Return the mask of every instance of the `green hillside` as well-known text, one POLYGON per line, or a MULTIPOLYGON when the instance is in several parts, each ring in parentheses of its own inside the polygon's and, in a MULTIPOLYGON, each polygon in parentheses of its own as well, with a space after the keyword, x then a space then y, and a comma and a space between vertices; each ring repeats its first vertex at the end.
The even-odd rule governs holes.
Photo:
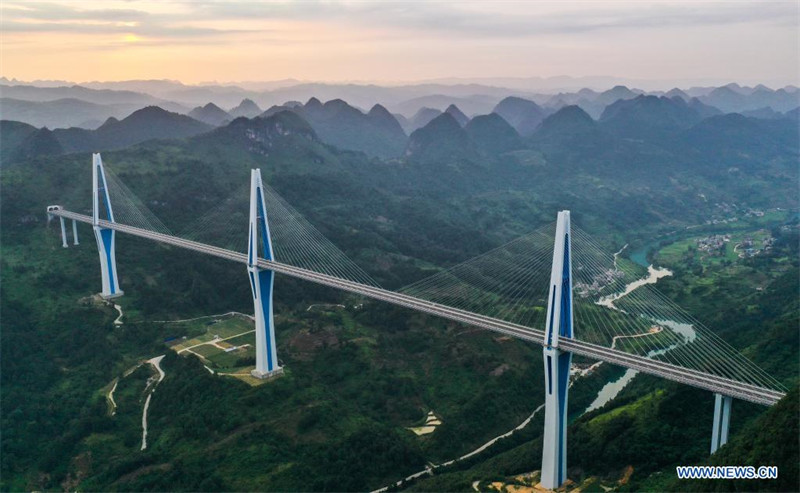
MULTIPOLYGON (((57 222, 48 224, 43 209, 54 202, 83 213, 90 208, 91 155, 83 152, 4 162, 0 214, 3 329, 0 333, 2 440, 0 490, 364 490, 378 488, 437 463, 458 457, 522 423, 543 401, 541 348, 279 276, 276 280, 276 319, 279 355, 287 375, 256 387, 233 377, 210 373, 197 356, 176 356, 170 341, 196 338, 206 326, 158 322, 253 310, 244 268, 119 234, 117 256, 124 295, 122 325, 113 324, 118 312, 89 298, 99 287, 97 257, 89 227, 79 226, 82 246, 62 249, 57 222), (141 362, 162 354, 166 377, 151 398, 147 449, 141 451, 141 412, 154 370, 141 362), (443 422, 432 434, 415 435, 430 411, 443 422), (108 395, 116 379, 114 415, 108 395), (317 311, 311 304, 343 304, 317 311)), ((419 145, 408 159, 381 160, 326 145, 312 125, 293 112, 277 112, 266 118, 238 118, 226 126, 179 140, 150 141, 103 154, 103 163, 176 233, 247 187, 250 168, 260 167, 267 182, 328 238, 387 288, 397 288, 476 255, 552 221, 558 209, 572 209, 576 223, 614 252, 623 244, 673 243, 675 232, 705 233, 707 228, 768 228, 778 240, 770 255, 722 263, 681 258, 663 289, 788 385, 797 377, 789 365, 796 357, 796 291, 797 253, 791 211, 797 209, 795 147, 753 149, 735 175, 725 166, 696 166, 701 159, 684 139, 653 145, 623 141, 599 129, 575 109, 551 116, 540 129, 553 139, 532 138, 524 149, 475 150, 471 134, 482 121, 465 130, 449 114, 440 116, 409 139, 419 145), (583 131, 599 137, 582 148, 570 145, 583 131), (769 216, 743 215, 751 208, 768 208, 769 216), (737 214, 735 223, 711 222, 737 214), (781 356, 770 366, 768 354, 781 356)), ((580 416, 604 383, 619 376, 619 370, 607 366, 571 389, 571 478, 616 477, 627 464, 635 468, 629 484, 641 485, 678 463, 703 460, 708 445, 710 394, 640 376, 606 407, 580 416)), ((540 414, 525 429, 472 458, 413 486, 433 490, 469 489, 471 481, 532 471, 540 467, 540 414)), ((766 410, 736 403, 733 436, 766 410)))

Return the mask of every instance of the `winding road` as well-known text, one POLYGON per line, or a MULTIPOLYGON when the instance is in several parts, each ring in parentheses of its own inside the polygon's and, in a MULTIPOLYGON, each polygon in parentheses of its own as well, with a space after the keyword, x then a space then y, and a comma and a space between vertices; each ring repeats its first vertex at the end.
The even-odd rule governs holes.
POLYGON ((143 429, 141 451, 147 449, 147 415, 151 399, 156 387, 165 377, 165 373, 161 367, 160 364, 165 355, 160 355, 162 356, 154 357, 146 362, 150 364, 158 371, 158 379, 154 384, 147 398, 143 409, 142 422, 142 427, 143 429))

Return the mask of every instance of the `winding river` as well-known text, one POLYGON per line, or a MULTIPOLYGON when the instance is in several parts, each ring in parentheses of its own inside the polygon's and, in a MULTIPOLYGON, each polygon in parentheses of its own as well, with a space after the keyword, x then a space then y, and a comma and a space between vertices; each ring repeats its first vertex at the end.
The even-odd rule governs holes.
MULTIPOLYGON (((534 416, 544 408, 543 404, 536 408, 528 418, 516 427, 505 433, 488 441, 476 449, 458 458, 439 464, 432 464, 421 470, 395 483, 373 491, 372 493, 379 493, 426 475, 432 475, 437 468, 450 465, 460 460, 468 458, 485 450, 494 444, 500 439, 511 435, 515 432, 524 428, 530 423, 534 416)), ((633 281, 625 286, 623 290, 618 293, 602 298, 595 303, 613 310, 620 310, 614 304, 614 302, 643 286, 657 283, 658 280, 673 275, 671 271, 665 268, 657 268, 649 264, 647 277, 633 281)), ((595 399, 582 414, 598 409, 613 399, 631 382, 638 372, 629 368, 620 378, 604 385, 598 393, 595 399)), ((682 336, 682 344, 689 343, 696 339, 696 332, 691 325, 671 320, 651 320, 660 327, 665 327, 682 336)), ((612 349, 621 338, 646 337, 659 333, 660 329, 649 332, 635 335, 623 335, 614 337, 612 343, 612 349)), ((587 369, 579 370, 573 367, 573 374, 579 378, 589 374, 604 362, 597 362, 587 369)), ((648 352, 647 357, 651 358, 665 353, 677 347, 680 343, 676 343, 670 346, 648 352)), ((614 255, 616 269, 616 258, 628 246, 626 245, 614 255)), ((570 386, 575 382, 571 379, 570 386)))
MULTIPOLYGON (((615 301, 629 294, 640 287, 650 284, 655 284, 659 279, 673 275, 670 270, 663 268, 655 268, 651 263, 648 267, 648 276, 630 283, 619 293, 601 298, 596 304, 615 310, 620 310, 614 305, 615 301)), ((584 412, 586 413, 600 408, 613 399, 631 382, 639 371, 629 369, 618 379, 608 383, 599 391, 597 396, 584 412)), ((670 320, 653 319, 652 321, 660 326, 665 327, 682 336, 682 344, 691 343, 697 338, 696 332, 692 325, 670 320)), ((661 355, 677 347, 680 343, 676 343, 664 348, 649 351, 645 356, 649 358, 661 355)), ((645 337, 656 332, 642 334, 638 336, 619 336, 622 337, 645 337)), ((619 337, 615 337, 612 344, 614 348, 619 337)), ((595 369, 601 363, 597 363, 590 368, 595 369)))

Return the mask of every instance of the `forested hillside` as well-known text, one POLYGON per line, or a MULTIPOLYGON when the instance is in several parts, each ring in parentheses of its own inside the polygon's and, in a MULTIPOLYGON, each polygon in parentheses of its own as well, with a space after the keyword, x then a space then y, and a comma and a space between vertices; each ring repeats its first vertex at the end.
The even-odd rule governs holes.
MULTIPOLYGON (((91 154, 82 152, 40 156, 19 154, 3 164, 2 184, 2 373, 2 490, 371 490, 464 454, 520 424, 544 401, 540 347, 277 276, 275 285, 278 353, 287 375, 257 387, 207 370, 198 356, 177 356, 167 345, 215 328, 163 321, 253 310, 244 268, 119 234, 117 250, 124 316, 115 326, 116 310, 89 297, 100 289, 97 255, 89 227, 79 226, 81 246, 62 249, 57 222, 47 223, 45 206, 56 203, 82 213, 91 208, 91 154), (166 377, 151 396, 148 447, 141 451, 141 408, 154 382, 145 360, 163 354, 166 377), (433 433, 418 436, 409 429, 421 426, 431 411, 442 421, 433 433), (118 385, 113 415, 108 396, 114 382, 118 385)), ((193 120, 174 140, 150 140, 103 154, 103 162, 176 234, 235 194, 246 194, 250 168, 261 168, 266 182, 384 287, 396 289, 553 221, 558 210, 571 209, 576 224, 593 234, 610 254, 628 244, 675 273, 658 286, 790 388, 797 384, 797 143, 789 118, 767 123, 740 116, 703 118, 666 98, 657 101, 630 99, 601 121, 570 105, 547 117, 527 136, 533 115, 522 112, 512 124, 498 115, 474 118, 463 128, 450 113, 441 114, 409 136, 404 158, 382 159, 368 149, 373 133, 353 133, 367 121, 385 135, 400 135, 381 108, 359 116, 337 101, 328 104, 348 118, 341 128, 307 121, 300 110, 275 109, 262 118, 239 118, 213 131, 193 120), (764 230, 775 240, 768 253, 710 259, 694 245, 707 234, 764 230), (336 130, 363 139, 361 152, 331 147, 322 134, 336 130), (678 125, 643 125, 652 102, 658 111, 652 118, 692 116, 678 125)), ((626 486, 659 485, 676 464, 701 462, 707 457, 712 401, 711 394, 639 375, 608 405, 584 414, 600 388, 623 372, 606 364, 603 370, 576 382, 570 395, 570 478, 579 483, 590 476, 616 480, 627 465, 634 467, 626 486)), ((537 470, 541 459, 541 413, 518 434, 411 487, 430 490, 468 490, 473 483, 537 470)), ((735 402, 730 459, 740 459, 748 444, 760 441, 758 423, 786 422, 793 411, 785 402, 767 415, 765 408, 735 402)), ((19 145, 34 132, 19 124, 4 140, 19 145)), ((764 460, 797 460, 796 452, 777 456, 762 446, 764 460)))

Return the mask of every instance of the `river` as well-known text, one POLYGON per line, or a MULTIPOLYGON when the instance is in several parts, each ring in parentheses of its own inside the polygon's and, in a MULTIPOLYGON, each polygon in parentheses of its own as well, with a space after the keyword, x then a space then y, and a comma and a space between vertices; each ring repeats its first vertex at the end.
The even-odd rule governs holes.
MULTIPOLYGON (((648 267, 648 276, 630 283, 619 293, 601 298, 596 303, 614 310, 619 310, 614 304, 614 302, 642 286, 655 283, 660 279, 672 275, 672 272, 664 268, 655 268, 651 263, 648 267)), ((584 412, 586 413, 600 408, 613 399, 631 382, 638 372, 629 368, 619 379, 608 383, 599 391, 597 396, 584 412)), ((649 351, 646 356, 650 358, 664 354, 681 344, 692 343, 696 338, 696 332, 692 325, 670 320, 655 319, 652 321, 662 327, 666 327, 682 336, 683 342, 673 344, 665 348, 649 351)), ((639 263, 633 256, 641 254, 642 258, 646 258, 647 247, 631 255, 631 259, 639 263)), ((653 332, 634 336, 619 336, 622 337, 645 337, 659 332, 653 332)), ((612 343, 612 349, 616 344, 618 337, 615 337, 612 343)), ((591 367, 595 368, 602 363, 597 363, 591 367)))
MULTIPOLYGON (((432 464, 421 470, 395 483, 373 491, 372 493, 377 493, 385 491, 390 488, 426 475, 432 475, 437 468, 450 465, 458 461, 468 458, 485 450, 497 442, 500 438, 505 438, 522 429, 528 425, 536 414, 544 408, 544 403, 536 408, 528 418, 512 430, 490 440, 474 450, 458 458, 447 461, 440 464, 432 464)), ((595 303, 613 310, 620 310, 614 305, 615 301, 643 286, 657 283, 658 280, 673 275, 671 271, 665 268, 657 268, 648 263, 648 276, 634 281, 626 285, 624 289, 618 293, 604 297, 595 303)), ((593 402, 586 409, 583 414, 600 408, 613 399, 631 382, 638 372, 629 368, 619 379, 608 383, 601 388, 593 402)), ((697 334, 691 325, 669 320, 652 320, 661 327, 667 327, 683 337, 683 343, 688 343, 694 341, 697 334)), ((613 337, 612 348, 616 346, 617 341, 624 338, 645 337, 659 333, 660 330, 634 335, 625 335, 613 337)), ((670 346, 647 353, 647 357, 654 357, 667 352, 678 346, 678 342, 670 346)), ((587 370, 572 372, 579 377, 587 375, 603 362, 597 362, 587 370)), ((627 245, 614 255, 616 268, 616 257, 626 249, 627 245)), ((646 250, 640 252, 643 258, 646 257, 646 250)))

